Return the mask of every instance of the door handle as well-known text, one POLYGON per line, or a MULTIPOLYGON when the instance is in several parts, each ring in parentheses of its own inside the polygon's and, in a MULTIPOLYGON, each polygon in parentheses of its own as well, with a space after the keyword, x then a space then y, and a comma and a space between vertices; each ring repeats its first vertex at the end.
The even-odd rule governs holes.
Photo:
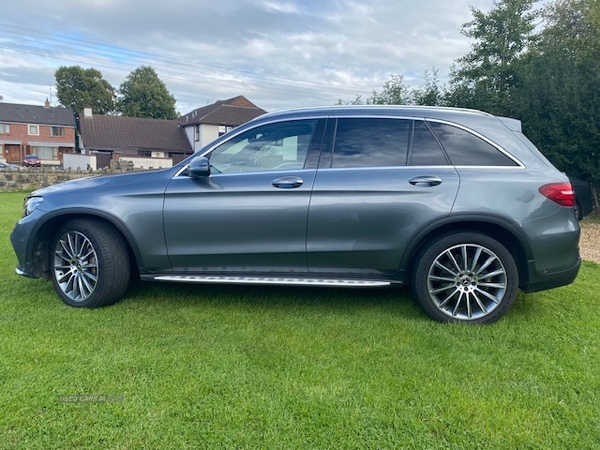
POLYGON ((299 187, 303 184, 303 179, 296 177, 283 177, 273 180, 272 184, 274 187, 282 189, 291 189, 299 187))
POLYGON ((409 179, 409 183, 412 185, 424 187, 429 186, 436 186, 442 183, 442 179, 436 176, 417 176, 409 179))

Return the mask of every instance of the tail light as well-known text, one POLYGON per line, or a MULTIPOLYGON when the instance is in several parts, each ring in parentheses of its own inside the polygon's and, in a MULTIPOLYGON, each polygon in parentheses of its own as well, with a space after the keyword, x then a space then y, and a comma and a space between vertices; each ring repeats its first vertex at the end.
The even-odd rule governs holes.
POLYGON ((574 207, 576 203, 574 190, 571 183, 552 183, 541 186, 539 189, 539 192, 546 197, 559 205, 567 207, 574 207))

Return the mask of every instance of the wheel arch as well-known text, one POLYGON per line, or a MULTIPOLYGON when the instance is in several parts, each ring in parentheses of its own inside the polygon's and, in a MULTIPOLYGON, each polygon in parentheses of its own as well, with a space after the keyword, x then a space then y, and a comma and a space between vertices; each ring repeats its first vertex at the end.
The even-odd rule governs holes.
POLYGON ((48 216, 46 220, 32 231, 33 238, 28 246, 27 252, 32 262, 32 275, 46 279, 49 279, 50 263, 50 254, 49 245, 56 232, 61 225, 71 220, 78 219, 87 219, 101 222, 111 227, 117 231, 126 243, 132 274, 139 275, 140 265, 142 259, 134 240, 125 226, 116 218, 98 211, 78 210, 74 211, 62 211, 48 216))
POLYGON ((412 275, 419 257, 424 250, 433 242, 446 235, 461 232, 476 232, 489 236, 501 243, 513 255, 519 274, 519 288, 529 277, 528 260, 532 258, 532 251, 524 236, 518 231, 517 227, 503 220, 494 218, 466 217, 460 217, 436 223, 424 228, 412 241, 411 245, 406 251, 401 267, 405 268, 404 283, 411 284, 412 275))

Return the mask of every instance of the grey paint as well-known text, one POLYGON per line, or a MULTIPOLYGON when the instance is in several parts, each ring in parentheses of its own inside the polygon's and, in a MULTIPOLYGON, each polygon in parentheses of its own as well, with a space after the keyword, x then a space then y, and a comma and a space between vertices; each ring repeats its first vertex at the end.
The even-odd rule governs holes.
POLYGON ((300 284, 305 276, 350 280, 381 280, 384 284, 405 282, 421 244, 445 227, 493 231, 512 245, 517 257, 523 255, 519 287, 530 291, 568 284, 575 278, 580 262, 578 250, 579 226, 572 209, 559 206, 539 194, 538 187, 549 182, 568 182, 567 177, 552 166, 517 130, 516 124, 481 112, 436 108, 402 107, 334 107, 267 114, 235 129, 173 168, 159 171, 85 179, 42 189, 31 194, 45 198, 40 206, 17 224, 11 238, 18 260, 18 272, 28 276, 41 276, 44 266, 39 246, 57 224, 75 215, 95 216, 114 224, 127 239, 143 278, 183 276, 206 275, 225 276, 237 274, 249 280, 254 276, 290 277, 290 284, 300 284), (515 167, 464 167, 442 166, 349 169, 311 168, 285 171, 261 171, 193 178, 185 170, 192 158, 209 155, 213 148, 246 130, 272 122, 307 118, 376 117, 413 118, 456 124, 496 145, 520 164, 515 167), (438 180, 430 184, 414 180, 438 180))

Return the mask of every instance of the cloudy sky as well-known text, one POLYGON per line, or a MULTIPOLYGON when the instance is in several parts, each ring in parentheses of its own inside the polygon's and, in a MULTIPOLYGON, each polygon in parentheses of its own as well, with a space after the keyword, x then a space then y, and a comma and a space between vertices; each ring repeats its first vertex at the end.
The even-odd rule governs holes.
POLYGON ((177 100, 177 111, 184 113, 213 102, 242 94, 262 108, 269 110, 335 104, 338 99, 353 100, 356 95, 369 96, 373 89, 379 90, 392 74, 403 74, 407 85, 419 86, 425 72, 437 67, 441 79, 445 81, 452 62, 469 51, 469 40, 460 34, 461 25, 472 19, 470 5, 485 12, 492 8, 493 0, 125 0, 15 0, 4 6, 0 20, 0 94, 6 103, 42 104, 47 97, 56 105, 54 72, 58 67, 75 65, 97 68, 113 86, 118 87, 132 70, 142 65, 152 66, 177 100))

